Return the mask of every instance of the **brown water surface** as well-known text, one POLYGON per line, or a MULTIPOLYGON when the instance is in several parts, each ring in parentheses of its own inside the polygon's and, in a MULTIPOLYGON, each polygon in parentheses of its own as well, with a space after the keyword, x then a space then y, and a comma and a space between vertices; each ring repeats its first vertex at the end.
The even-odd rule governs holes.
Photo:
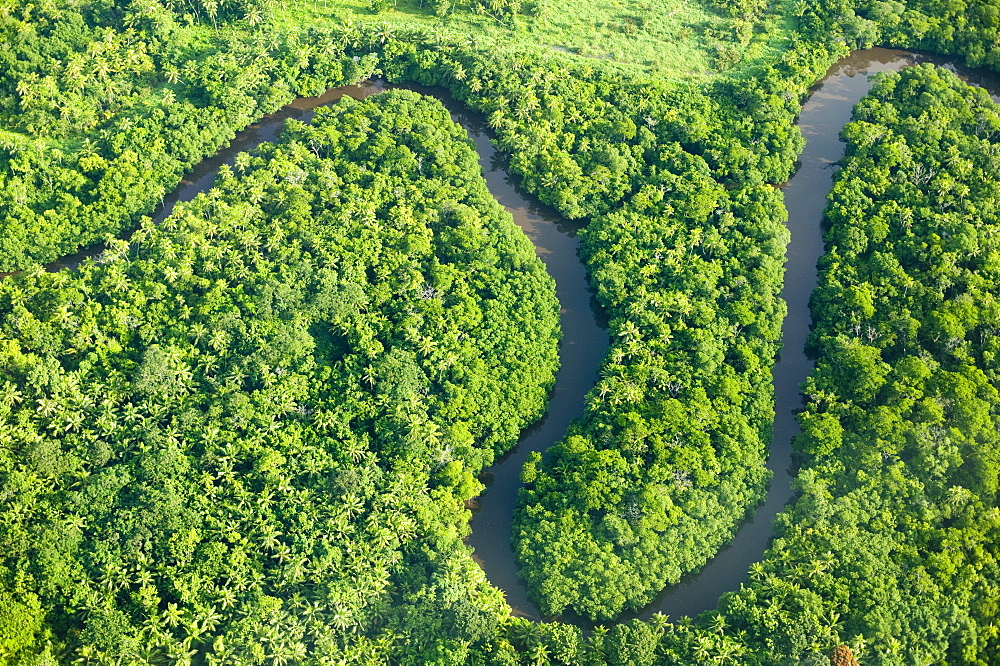
MULTIPOLYGON (((813 367, 803 350, 811 322, 807 301, 816 283, 816 263, 823 250, 821 222, 837 161, 843 157, 844 144, 839 140, 840 129, 850 120, 852 107, 870 89, 869 75, 927 61, 958 72, 971 83, 986 86, 994 95, 1000 88, 995 76, 966 72, 945 58, 877 48, 855 52, 835 64, 815 87, 797 122, 807 140, 796 175, 783 186, 790 236, 782 296, 788 304, 781 356, 773 370, 776 414, 768 466, 775 474, 765 500, 739 529, 732 541, 701 569, 667 590, 640 612, 629 616, 647 618, 658 611, 674 617, 693 615, 715 607, 721 594, 738 588, 747 580, 749 565, 761 560, 773 534, 772 522, 792 497, 793 458, 791 440, 799 431, 793 415, 802 405, 799 387, 813 367)), ((608 346, 608 335, 601 325, 578 251, 577 226, 565 222, 554 212, 520 191, 488 138, 482 118, 453 103, 445 90, 406 86, 441 99, 475 143, 488 187, 534 244, 537 253, 556 282, 563 334, 560 352, 561 363, 546 416, 523 433, 517 447, 482 473, 487 487, 472 518, 472 535, 467 539, 491 583, 502 589, 516 613, 539 620, 539 615, 518 576, 510 541, 521 467, 530 452, 543 450, 563 437, 571 420, 582 415, 585 395, 595 383, 599 366, 608 346)), ((238 153, 277 139, 288 117, 308 122, 316 107, 334 102, 347 95, 359 100, 392 87, 376 80, 330 90, 320 97, 300 98, 237 134, 228 147, 197 165, 154 213, 154 222, 165 219, 178 201, 188 201, 211 188, 222 164, 233 164, 238 153)), ((47 269, 75 268, 82 260, 99 255, 105 248, 94 246, 50 264, 47 269)))
POLYGON ((466 129, 474 142, 488 187, 493 196, 512 214, 515 222, 534 244, 537 254, 555 280, 563 335, 560 347, 560 366, 545 417, 523 432, 516 447, 484 471, 480 477, 488 488, 479 499, 471 521, 472 533, 466 542, 474 548, 474 556, 492 584, 500 588, 516 614, 540 620, 539 611, 529 599, 524 584, 519 578, 511 541, 513 515, 521 483, 520 472, 529 454, 543 451, 564 437, 571 420, 582 416, 585 396, 597 381, 600 364, 608 347, 608 334, 604 329, 588 284, 586 270, 578 256, 579 242, 575 234, 582 225, 564 220, 554 211, 520 190, 515 179, 507 172, 504 158, 491 143, 482 117, 465 109, 452 100, 445 89, 406 85, 408 89, 437 97, 450 111, 454 120, 466 129))
MULTIPOLYGON (((452 101, 446 89, 415 86, 402 86, 436 97, 448 107, 454 120, 467 130, 476 147, 487 185, 493 196, 512 214, 515 222, 532 241, 539 256, 556 283, 563 334, 560 347, 560 365, 545 417, 524 431, 516 447, 480 475, 487 487, 471 519, 473 532, 468 542, 475 550, 474 555, 493 584, 503 590, 515 613, 537 619, 539 615, 519 578, 510 541, 514 509, 520 484, 520 470, 531 451, 542 451, 563 437, 571 420, 582 415, 585 394, 597 381, 599 366, 608 346, 607 332, 599 325, 584 267, 578 256, 577 225, 564 221, 554 211, 540 204, 534 197, 522 193, 507 171, 503 157, 491 144, 483 118, 452 101)), ((198 194, 209 191, 222 165, 233 165, 237 154, 278 139, 288 117, 308 123, 317 107, 333 103, 346 95, 359 100, 395 87, 378 80, 332 89, 317 97, 299 98, 237 134, 227 147, 195 166, 157 209, 152 218, 157 224, 169 216, 178 202, 191 200, 198 194)), ((97 244, 49 264, 47 270, 76 269, 83 260, 100 256, 106 247, 97 244)))
POLYGON ((839 138, 840 129, 851 120, 852 108, 872 86, 868 76, 887 71, 896 71, 920 62, 930 62, 956 72, 970 83, 986 87, 994 95, 1000 88, 996 76, 964 69, 946 58, 882 48, 855 51, 833 65, 814 88, 797 121, 807 142, 799 161, 801 166, 783 188, 791 238, 787 250, 782 297, 789 307, 782 328, 782 349, 772 372, 775 394, 775 416, 772 445, 767 465, 774 475, 764 502, 758 507, 751 518, 743 523, 732 540, 704 567, 663 592, 637 615, 645 619, 657 612, 674 617, 693 616, 716 607, 719 598, 728 591, 736 591, 748 580, 750 564, 761 561, 773 535, 772 521, 793 497, 791 482, 794 475, 792 440, 800 431, 794 415, 803 405, 799 387, 814 366, 803 350, 811 325, 809 298, 817 282, 816 262, 824 251, 821 223, 838 162, 844 155, 845 144, 839 138))

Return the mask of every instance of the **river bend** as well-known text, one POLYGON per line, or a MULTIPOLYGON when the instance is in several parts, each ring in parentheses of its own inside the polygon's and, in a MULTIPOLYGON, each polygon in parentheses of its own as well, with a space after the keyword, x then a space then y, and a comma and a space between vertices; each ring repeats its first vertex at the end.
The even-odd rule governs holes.
MULTIPOLYGON (((793 414, 803 406, 799 387, 813 367, 803 350, 810 327, 809 297, 816 283, 816 263, 823 251, 821 221, 837 163, 845 148, 839 137, 840 129, 850 120, 852 108, 870 88, 869 74, 897 70, 917 62, 931 62, 965 74, 970 82, 987 87, 993 95, 1000 89, 995 78, 962 71, 947 59, 879 48, 857 51, 837 62, 815 86, 797 121, 807 141, 796 175, 783 186, 790 236, 782 295, 789 307, 782 329, 782 351, 773 371, 776 413, 768 467, 775 473, 765 500, 740 527, 732 540, 706 566, 666 590, 633 617, 647 618, 658 611, 673 617, 696 614, 715 607, 720 596, 746 582, 750 565, 761 560, 771 539, 773 519, 792 498, 792 439, 799 431, 793 414)), ((583 414, 585 396, 597 379, 600 363, 608 347, 608 335, 600 325, 584 267, 578 256, 577 227, 519 190, 489 140, 482 118, 452 103, 445 90, 405 86, 441 99, 474 141, 489 189, 531 240, 556 283, 563 333, 560 351, 560 366, 545 418, 525 430, 517 446, 480 475, 487 487, 472 517, 472 533, 468 541, 490 582, 503 590, 515 614, 541 619, 519 578, 510 541, 522 466, 530 452, 542 451, 563 437, 571 421, 583 414)), ((196 166, 155 212, 154 221, 166 219, 178 201, 187 201, 210 189, 222 164, 233 165, 237 154, 278 138, 287 117, 308 121, 316 107, 334 102, 345 95, 360 99, 390 88, 377 80, 333 89, 319 97, 300 98, 235 135, 229 146, 196 166)), ((75 268, 83 259, 100 254, 104 248, 97 245, 49 264, 48 269, 75 268)))

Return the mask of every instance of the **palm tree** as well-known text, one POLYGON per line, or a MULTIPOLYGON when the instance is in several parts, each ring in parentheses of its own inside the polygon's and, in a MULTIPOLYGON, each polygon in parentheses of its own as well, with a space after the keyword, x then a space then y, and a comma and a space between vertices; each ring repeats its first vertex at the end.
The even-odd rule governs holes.
POLYGON ((543 666, 550 663, 548 650, 543 643, 537 643, 530 650, 531 663, 537 666, 543 666))
POLYGON ((609 632, 609 629, 603 625, 599 625, 593 628, 589 641, 595 650, 600 654, 604 655, 604 640, 607 636, 609 632))
POLYGON ((264 16, 259 7, 255 6, 248 7, 248 9, 244 18, 248 26, 253 29, 260 25, 264 22, 264 16))
POLYGON ((198 653, 198 649, 188 649, 190 645, 186 645, 182 642, 169 647, 166 654, 174 666, 191 666, 193 657, 198 653))
POLYGON ((840 621, 840 614, 831 609, 823 618, 823 623, 822 628, 826 634, 826 638, 829 643, 837 643, 840 639, 840 633, 843 629, 843 625, 840 621))
POLYGON ((512 618, 509 629, 512 635, 513 640, 527 647, 533 647, 541 643, 542 631, 540 627, 537 623, 521 618, 512 618))
POLYGON ((631 321, 627 320, 621 326, 618 335, 624 338, 626 342, 638 341, 642 336, 641 330, 631 321))
POLYGON ((349 493, 342 498, 341 505, 349 517, 352 517, 361 513, 364 509, 364 501, 358 496, 353 493, 349 493))
POLYGON ((183 612, 178 607, 176 603, 168 603, 167 608, 163 613, 163 618, 168 627, 178 626, 183 619, 183 612))
POLYGON ((710 636, 698 636, 695 641, 695 646, 693 650, 693 654, 697 659, 701 663, 707 662, 713 651, 714 642, 710 636))
POLYGON ((213 29, 218 30, 217 21, 217 17, 219 8, 217 0, 202 0, 202 4, 213 25, 213 29))
POLYGON ((954 509, 967 502, 972 495, 972 493, 961 486, 956 485, 949 488, 946 494, 946 501, 949 506, 954 509))
POLYGON ((378 41, 382 45, 391 40, 394 36, 392 28, 386 23, 382 23, 375 31, 373 35, 378 41))
POLYGON ((669 623, 669 616, 660 612, 655 612, 650 618, 650 624, 654 631, 658 635, 662 635, 664 634, 669 623))
POLYGON ((354 625, 354 621, 351 612, 339 604, 335 604, 334 609, 329 618, 330 624, 340 631, 345 631, 354 625))
POLYGON ((32 106, 37 96, 33 83, 37 80, 37 75, 31 74, 26 74, 17 84, 16 89, 21 99, 22 108, 26 109, 32 106))
POLYGON ((198 623, 201 633, 211 633, 217 628, 223 616, 217 612, 215 607, 211 606, 202 613, 198 623))
POLYGON ((734 664, 741 663, 740 658, 744 656, 746 652, 745 646, 732 640, 724 640, 717 650, 717 654, 713 658, 713 662, 721 664, 734 664))
POLYGON ((219 592, 218 604, 225 610, 232 609, 236 604, 237 600, 235 592, 228 586, 222 588, 219 592))

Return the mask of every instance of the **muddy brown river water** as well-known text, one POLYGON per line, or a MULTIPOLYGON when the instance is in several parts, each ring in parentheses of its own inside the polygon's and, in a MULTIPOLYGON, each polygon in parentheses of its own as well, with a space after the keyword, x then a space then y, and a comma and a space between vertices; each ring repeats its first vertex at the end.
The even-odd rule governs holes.
MULTIPOLYGON (((773 371, 776 413, 768 467, 775 473, 765 500, 740 527, 732 540, 705 567, 664 591, 647 607, 627 617, 644 617, 660 612, 675 618, 713 609, 722 593, 737 589, 747 580, 749 565, 761 559, 772 536, 773 519, 792 498, 792 438, 799 432, 793 415, 802 405, 799 387, 813 366, 802 350, 810 327, 809 296, 816 283, 816 263, 823 250, 821 220, 837 162, 844 154, 838 132, 850 119, 852 107, 870 89, 869 75, 927 61, 953 69, 994 94, 1000 89, 996 77, 961 71, 947 59, 877 48, 855 52, 835 64, 815 87, 797 122, 808 142, 795 175, 783 188, 790 232, 783 296, 789 308, 782 327, 783 348, 773 371)), ((578 228, 518 189, 515 180, 505 171, 503 158, 493 148, 481 118, 451 102, 443 89, 411 88, 440 98, 475 142, 489 189, 534 243, 536 251, 555 280, 561 311, 563 337, 560 351, 561 365, 545 418, 525 430, 516 448, 481 475, 487 487, 471 520, 472 532, 468 542, 490 581, 503 590, 516 613, 538 620, 538 614, 518 576, 510 541, 512 521, 523 463, 531 451, 542 451, 563 437, 570 422, 583 414, 584 397, 596 381, 599 367, 608 345, 578 253, 578 228)), ((168 217, 177 201, 188 201, 211 187, 222 164, 233 164, 237 154, 277 138, 287 117, 308 121, 316 107, 334 102, 345 95, 360 99, 390 88, 382 82, 372 81, 330 90, 321 97, 299 99, 239 133, 227 148, 195 167, 155 213, 155 222, 168 217)), ((50 270, 72 267, 104 250, 94 246, 49 265, 50 270)))

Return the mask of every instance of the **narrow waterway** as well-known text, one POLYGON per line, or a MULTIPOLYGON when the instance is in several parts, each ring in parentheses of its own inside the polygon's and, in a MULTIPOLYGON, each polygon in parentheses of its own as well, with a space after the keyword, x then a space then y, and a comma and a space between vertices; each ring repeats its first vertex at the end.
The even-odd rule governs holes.
MULTIPOLYGON (((967 75, 970 82, 985 86, 994 94, 1000 88, 993 77, 966 73, 943 58, 878 48, 855 52, 836 63, 814 89, 797 122, 807 140, 796 175, 783 187, 791 234, 782 296, 788 304, 781 356, 773 370, 776 414, 768 466, 775 474, 766 498, 723 550, 703 568, 662 593, 636 616, 646 618, 658 612, 674 617, 696 614, 715 607, 720 596, 747 581, 749 565, 761 559, 772 536, 772 520, 792 497, 792 439, 799 431, 793 415, 802 405, 799 387, 813 366, 803 351, 811 322, 807 301, 816 283, 816 263, 823 250, 821 222, 837 161, 844 155, 838 132, 850 119, 852 107, 870 89, 869 75, 930 61, 967 75)), ((563 332, 560 354, 561 363, 546 416, 524 432, 516 448, 481 474, 487 488, 472 516, 472 534, 468 541, 491 583, 503 590, 515 613, 540 620, 518 576, 510 540, 522 465, 532 451, 542 451, 563 437, 570 422, 582 414, 585 395, 596 382, 599 366, 608 346, 607 332, 600 325, 584 268, 578 256, 577 226, 565 222, 553 211, 520 192, 488 138, 482 118, 453 103, 443 89, 411 88, 440 98, 474 141, 489 189, 534 244, 537 252, 556 282, 563 332)), ((196 166, 155 212, 154 222, 168 217, 178 201, 187 201, 210 189, 222 164, 232 165, 237 154, 277 138, 287 118, 309 121, 316 107, 334 102, 346 94, 359 100, 390 88, 382 82, 368 81, 358 85, 331 89, 321 97, 301 98, 237 134, 228 147, 196 166)), ((95 246, 52 263, 49 270, 78 266, 83 259, 101 254, 103 247, 95 246)))
MULTIPOLYGON (((921 62, 930 62, 960 72, 971 84, 990 84, 989 78, 955 66, 949 59, 880 48, 856 51, 837 62, 814 88, 797 121, 807 142, 795 175, 783 188, 791 238, 787 251, 782 297, 789 305, 782 329, 782 351, 772 373, 775 390, 775 420, 768 466, 774 476, 765 499, 727 545, 705 567, 664 591, 640 612, 621 617, 648 617, 659 612, 673 617, 692 616, 715 607, 720 596, 746 582, 750 565, 761 560, 773 534, 773 520, 792 498, 793 459, 792 440, 799 432, 794 413, 803 406, 799 387, 814 366, 803 352, 811 321, 808 302, 817 280, 816 264, 824 249, 821 224, 837 161, 843 157, 844 145, 839 138, 840 129, 850 120, 853 106, 869 91, 871 74, 896 70, 921 62)), ((560 354, 561 366, 546 417, 523 434, 517 448, 482 474, 487 488, 472 519, 472 534, 468 541, 491 583, 502 589, 516 614, 540 619, 518 575, 510 540, 522 466, 531 451, 542 451, 563 437, 571 420, 582 414, 585 395, 593 385, 609 339, 596 322, 584 268, 577 255, 576 228, 516 189, 488 138, 483 120, 452 102, 443 88, 411 88, 441 99, 474 140, 489 188, 530 238, 557 285, 564 336, 560 354)))
POLYGON ((504 157, 496 151, 488 136, 484 119, 453 102, 445 89, 405 86, 409 89, 435 96, 446 105, 455 121, 465 128, 475 143, 486 182, 491 193, 512 215, 515 222, 534 244, 536 252, 555 281, 563 336, 560 345, 560 365, 545 416, 523 432, 517 446, 479 476, 487 488, 477 501, 471 521, 472 533, 466 542, 474 548, 474 556, 492 584, 500 588, 516 614, 534 619, 541 619, 538 609, 530 600, 518 573, 511 541, 514 511, 521 482, 520 472, 529 454, 543 451, 563 437, 571 421, 582 416, 586 394, 597 381, 600 364, 608 347, 608 334, 602 326, 588 282, 586 270, 578 255, 579 242, 575 234, 582 225, 564 220, 554 211, 520 190, 515 180, 506 170, 504 157))
POLYGON ((839 138, 840 129, 851 120, 852 108, 872 87, 869 77, 880 72, 895 71, 920 62, 929 62, 955 71, 970 83, 986 87, 994 96, 998 89, 996 78, 956 66, 950 59, 883 48, 856 51, 835 63, 815 86, 797 121, 807 142, 794 175, 783 187, 791 239, 787 249, 782 297, 789 307, 782 328, 782 349, 772 372, 775 393, 775 418, 772 444, 767 465, 774 475, 767 496, 748 521, 741 526, 730 543, 701 570, 684 578, 680 583, 665 590, 637 615, 645 619, 658 612, 672 617, 693 616, 716 607, 719 598, 726 592, 737 590, 748 580, 749 567, 762 559, 773 534, 773 520, 792 498, 793 459, 792 440, 800 431, 794 415, 803 405, 799 387, 814 366, 803 350, 811 325, 809 299, 817 281, 816 263, 824 250, 822 227, 823 213, 839 160, 844 156, 845 145, 839 138))
MULTIPOLYGON (((571 421, 582 415, 585 394, 596 383, 600 364, 608 346, 607 333, 599 324, 585 269, 578 256, 577 224, 571 223, 519 190, 514 179, 506 172, 505 161, 488 139, 484 118, 457 105, 444 89, 415 86, 402 86, 440 99, 474 142, 490 193, 512 214, 515 222, 534 244, 536 252, 555 281, 563 333, 560 348, 560 365, 545 417, 524 431, 516 447, 480 475, 487 489, 477 501, 471 522, 473 532, 468 541, 491 583, 503 590, 515 613, 538 620, 540 616, 520 580, 510 541, 521 468, 530 452, 542 451, 563 437, 571 421)), ((289 117, 308 123, 317 107, 333 103, 346 95, 359 100, 395 87, 377 80, 331 89, 319 97, 300 98, 238 133, 228 146, 192 169, 152 215, 155 224, 170 216, 177 202, 188 201, 212 188, 221 165, 233 165, 237 154, 276 140, 289 117)), ((47 270, 75 269, 83 260, 100 255, 106 248, 98 244, 48 264, 47 270)))

